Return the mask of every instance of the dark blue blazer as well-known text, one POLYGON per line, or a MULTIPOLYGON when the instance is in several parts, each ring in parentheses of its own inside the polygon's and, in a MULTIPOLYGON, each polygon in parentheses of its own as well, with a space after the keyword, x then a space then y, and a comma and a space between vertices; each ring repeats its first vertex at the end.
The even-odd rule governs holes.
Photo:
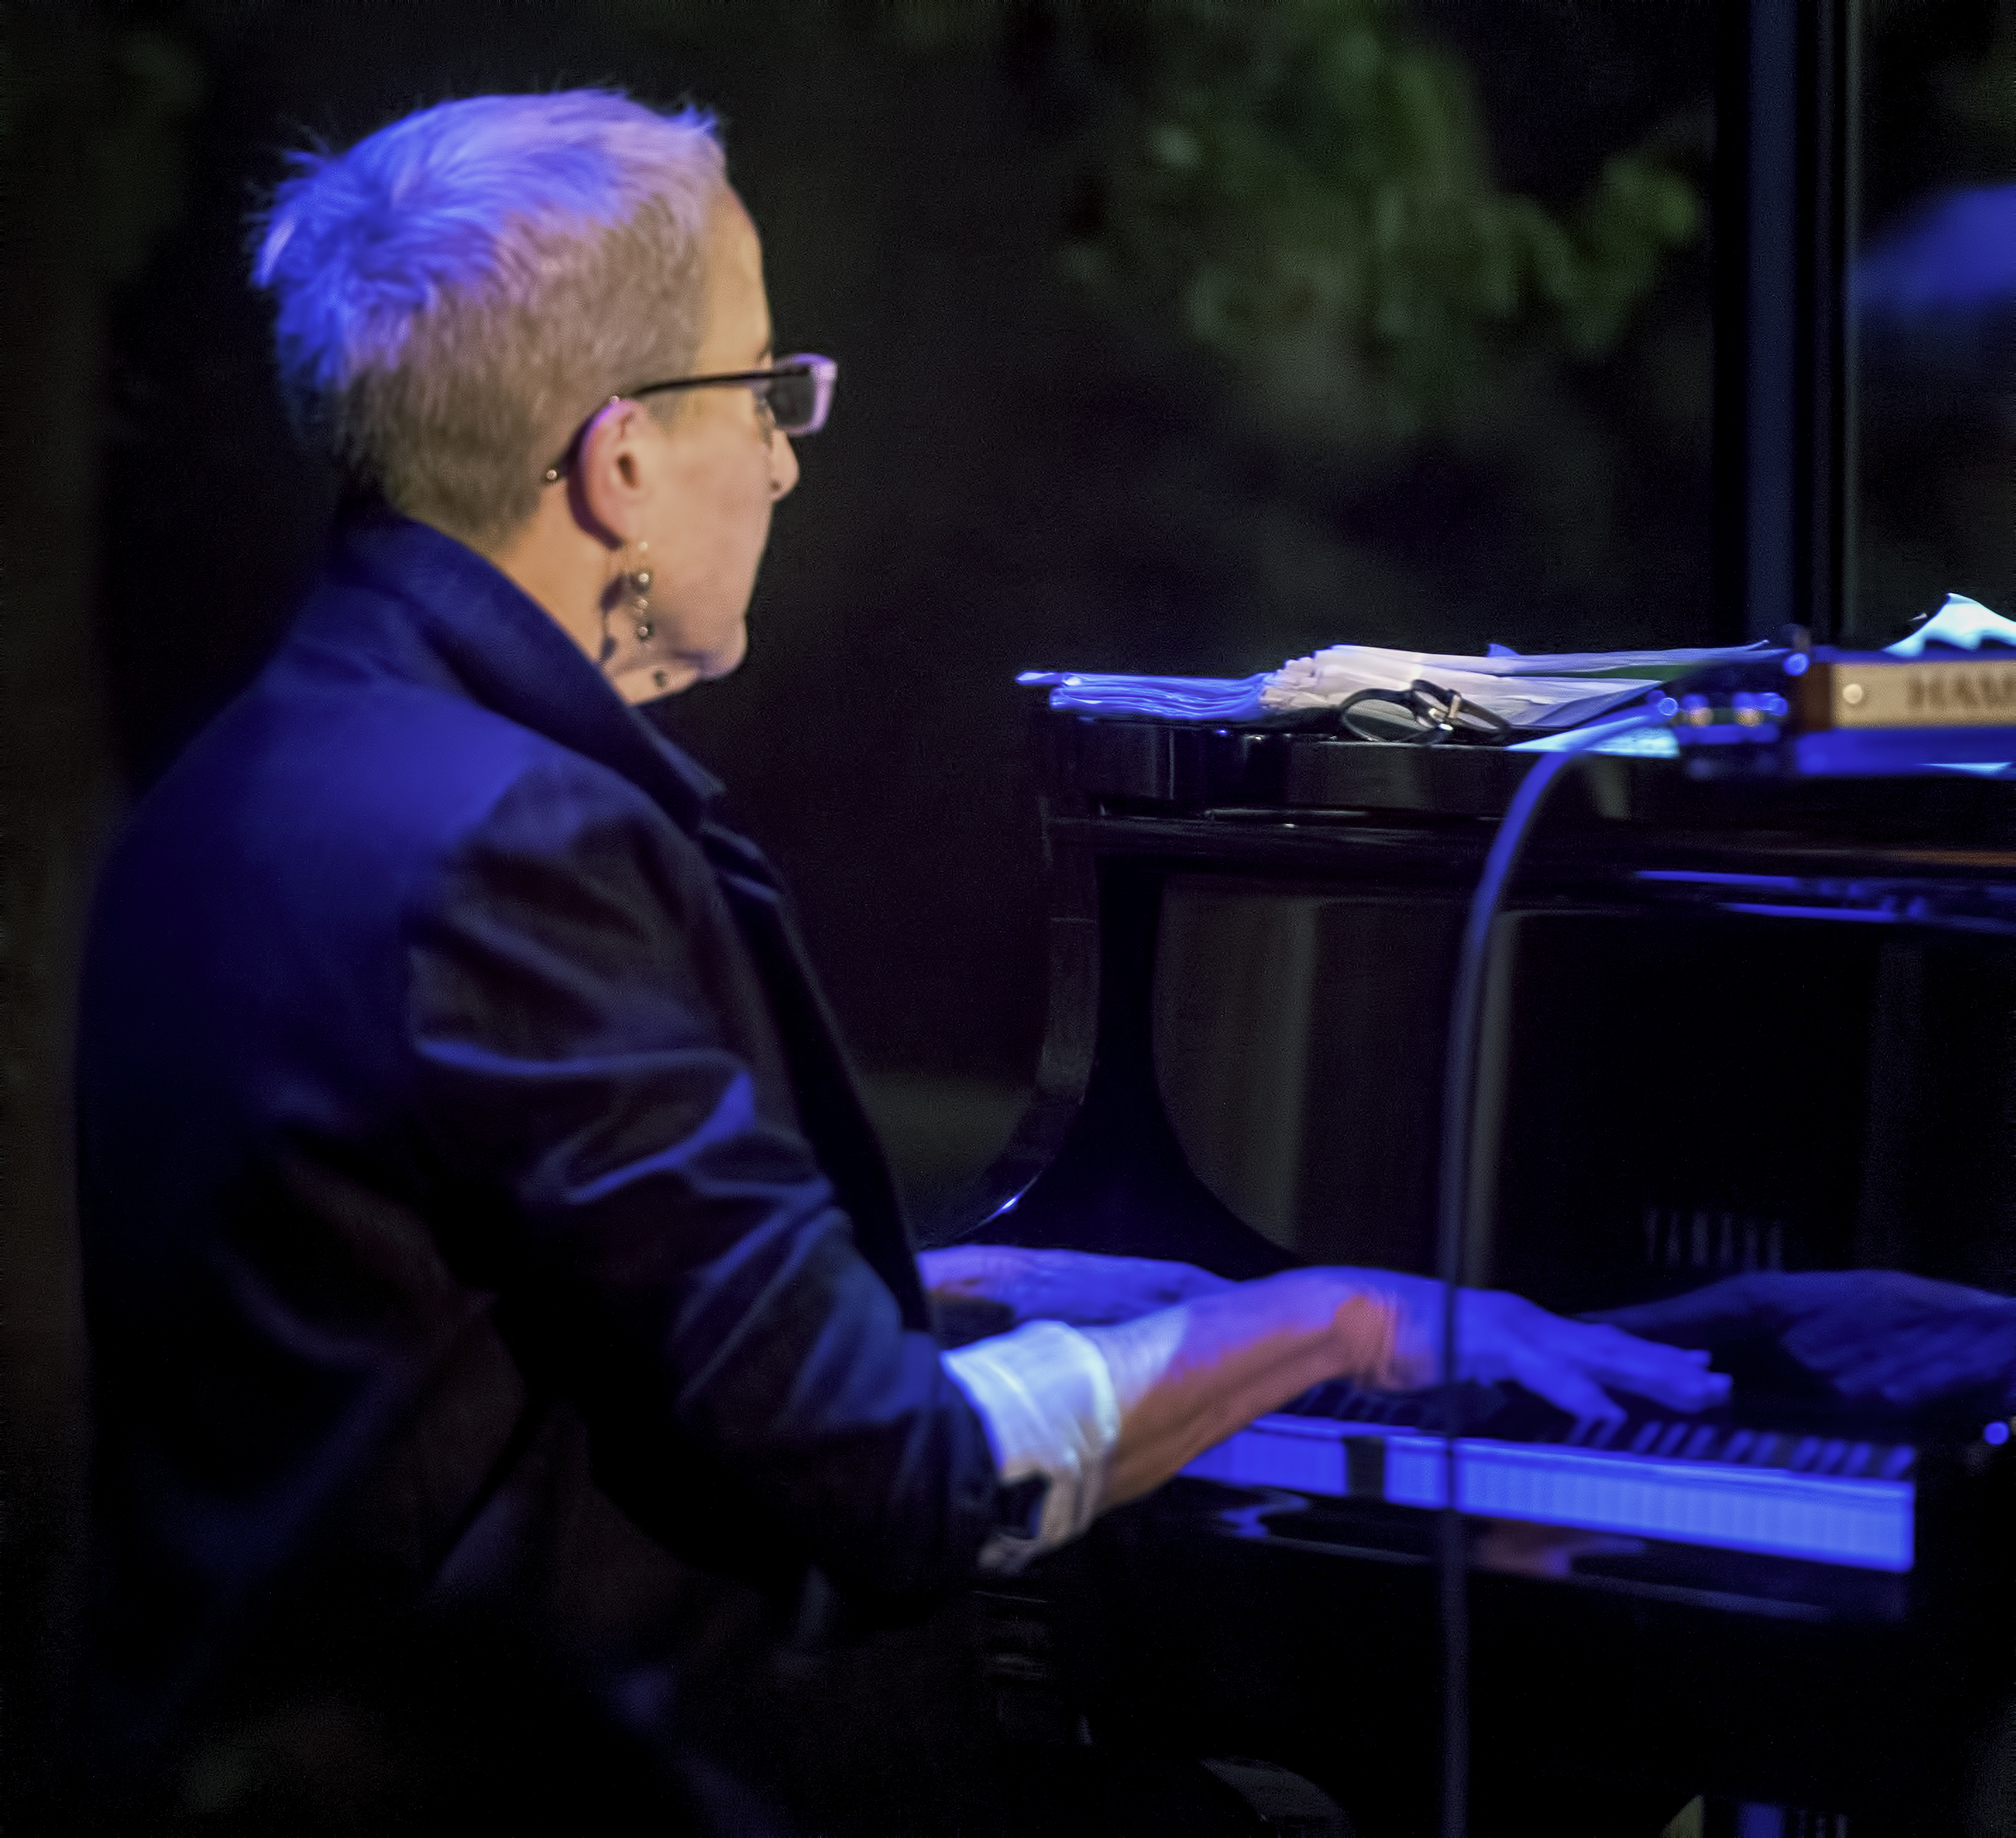
POLYGON ((99 1668, 115 1721, 148 1729, 220 1668, 420 1601, 474 1604, 605 1658, 649 1643, 653 1566, 663 1556, 780 1584, 813 1565, 845 1586, 902 1595, 963 1580, 996 1519, 997 1484, 981 1422, 943 1372, 892 1188, 771 871, 716 816, 719 787, 626 706, 546 614, 477 554, 427 527, 378 511, 350 517, 284 648, 139 805, 105 875, 87 960, 80 1077, 81 1187, 105 1564, 99 1668))

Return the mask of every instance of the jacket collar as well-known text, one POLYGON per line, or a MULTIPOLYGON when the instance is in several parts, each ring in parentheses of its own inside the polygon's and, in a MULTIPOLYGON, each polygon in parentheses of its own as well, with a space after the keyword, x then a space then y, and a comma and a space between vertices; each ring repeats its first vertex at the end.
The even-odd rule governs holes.
POLYGON ((412 643, 474 701, 614 772, 650 794, 683 827, 697 833, 714 820, 723 795, 721 784, 628 706, 552 617, 489 560, 447 535, 380 505, 348 508, 336 528, 326 580, 337 594, 318 593, 304 613, 303 634, 367 650, 379 663, 402 675, 427 671, 412 643), (360 608, 354 597, 360 590, 370 605, 360 608))
POLYGON ((628 706, 547 612, 485 558, 433 528, 376 506, 348 510, 336 530, 329 564, 296 630, 295 642, 405 678, 447 687, 621 776, 646 792, 691 835, 715 868, 772 996, 805 1131, 855 1226, 861 1249, 895 1296, 906 1325, 924 1328, 929 1317, 892 1180, 856 1090, 830 1015, 807 964, 782 887, 759 849, 721 822, 722 784, 628 706))

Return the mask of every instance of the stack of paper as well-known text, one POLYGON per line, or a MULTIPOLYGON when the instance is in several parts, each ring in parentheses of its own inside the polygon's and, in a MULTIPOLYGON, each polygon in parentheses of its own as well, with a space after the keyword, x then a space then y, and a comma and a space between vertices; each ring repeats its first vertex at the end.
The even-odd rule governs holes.
POLYGON ((1498 647, 1486 657, 1438 654, 1346 644, 1285 662, 1279 669, 1243 679, 1182 678, 1046 672, 1024 672, 1017 681, 1050 689, 1052 706, 1085 713, 1147 715, 1165 719, 1222 723, 1257 720, 1334 707, 1366 689, 1406 690, 1417 681, 1431 683, 1500 717, 1514 729, 1543 733, 1579 725, 1642 697, 1667 678, 1701 665, 1748 654, 1755 648, 1518 655, 1498 647))

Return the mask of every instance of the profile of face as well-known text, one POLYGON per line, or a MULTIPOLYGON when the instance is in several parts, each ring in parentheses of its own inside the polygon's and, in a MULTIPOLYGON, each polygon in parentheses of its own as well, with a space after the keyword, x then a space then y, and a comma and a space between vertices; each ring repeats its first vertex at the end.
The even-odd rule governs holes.
MULTIPOLYGON (((662 423, 632 405, 611 404, 585 442, 586 486, 592 501, 613 465, 625 488, 597 516, 625 539, 618 561, 633 573, 639 563, 650 571, 646 613, 629 614, 630 589, 623 578, 611 579, 604 601, 611 649, 602 665, 627 701, 644 701, 732 672, 746 654, 747 610, 775 503, 797 484, 799 466, 788 438, 776 431, 754 391, 729 386, 681 392, 676 413, 662 423), (603 456, 600 437, 604 418, 616 420, 625 446, 603 456)), ((759 369, 771 362, 772 335, 758 236, 747 211, 733 192, 725 190, 709 222, 704 332, 689 373, 703 377, 759 369)))

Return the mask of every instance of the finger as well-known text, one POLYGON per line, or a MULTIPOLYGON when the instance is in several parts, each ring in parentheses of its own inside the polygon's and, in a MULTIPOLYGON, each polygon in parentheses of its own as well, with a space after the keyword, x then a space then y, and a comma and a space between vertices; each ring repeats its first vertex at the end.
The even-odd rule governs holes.
POLYGON ((1888 1402, 1905 1407, 1914 1407, 1946 1396, 1974 1391, 1990 1382, 1988 1375, 1975 1368, 1949 1361, 1895 1371, 1879 1382, 1877 1389, 1888 1402))
POLYGON ((1668 1342, 1651 1341, 1610 1324, 1575 1322, 1550 1317, 1548 1325, 1560 1333, 1563 1345, 1573 1347, 1578 1357, 1593 1362, 1615 1364, 1624 1369, 1640 1363, 1668 1365, 1677 1361, 1698 1365, 1705 1364, 1712 1356, 1706 1349, 1677 1347, 1668 1342))
POLYGON ((1725 1402, 1730 1395, 1733 1382, 1727 1375, 1697 1366, 1638 1374, 1628 1380, 1606 1376, 1605 1382, 1678 1410, 1690 1412, 1710 1408, 1725 1402))
POLYGON ((1708 1354, 1643 1339, 1608 1324, 1574 1321, 1552 1315, 1521 1299, 1496 1292, 1479 1299, 1498 1314, 1501 1329, 1516 1340, 1529 1343, 1543 1356, 1573 1364, 1593 1382, 1644 1395, 1676 1408, 1694 1411, 1721 1401, 1728 1394, 1727 1378, 1707 1370, 1708 1354))
POLYGON ((1878 1391, 1894 1402, 1916 1404, 1941 1395, 2005 1382, 2016 1363, 2016 1325, 2003 1310, 1972 1310, 1962 1316, 1924 1324, 1859 1349, 1853 1358, 1834 1363, 1838 1385, 1852 1382, 1860 1390, 1878 1391))
POLYGON ((1838 1389, 1850 1397, 1877 1398, 1903 1407, 1916 1406, 1945 1394, 1971 1389, 1985 1382, 1986 1375, 1967 1364, 1947 1358, 1899 1359, 1885 1353, 1863 1358, 1826 1375, 1838 1389))
POLYGON ((1598 1382, 1633 1392, 1682 1410, 1697 1411, 1721 1401, 1728 1395, 1730 1383, 1726 1375, 1708 1370, 1707 1353, 1643 1340, 1612 1328, 1560 1323, 1563 1332, 1549 1335, 1540 1345, 1572 1360, 1598 1382))
POLYGON ((1507 1361, 1509 1375, 1526 1388, 1579 1420, 1622 1421, 1626 1413, 1600 1386, 1571 1364, 1523 1343, 1514 1343, 1507 1361))
POLYGON ((1970 1307, 1964 1314, 1928 1315, 1914 1308, 1905 1314, 1881 1310, 1850 1321, 1832 1316, 1801 1325, 1785 1335, 1783 1345, 1796 1359, 1849 1396, 1884 1395, 1898 1402, 1917 1402, 1938 1395, 1940 1390, 1964 1389, 1994 1379, 2016 1355, 2016 1324, 2000 1312, 1970 1307))
POLYGON ((1973 1390, 2005 1383, 2010 1371, 2009 1348, 1997 1337, 1966 1332, 1943 1337, 1912 1356, 1895 1357, 1881 1375, 1879 1382, 1885 1394, 1896 1401, 1916 1404, 1945 1394, 1973 1390))
POLYGON ((1854 1356, 1867 1350, 1889 1344, 1897 1335, 1918 1325, 1922 1317, 1900 1321, 1890 1317, 1859 1317, 1843 1313, 1823 1315, 1802 1321, 1784 1333, 1781 1343, 1793 1357, 1809 1365, 1854 1356))

